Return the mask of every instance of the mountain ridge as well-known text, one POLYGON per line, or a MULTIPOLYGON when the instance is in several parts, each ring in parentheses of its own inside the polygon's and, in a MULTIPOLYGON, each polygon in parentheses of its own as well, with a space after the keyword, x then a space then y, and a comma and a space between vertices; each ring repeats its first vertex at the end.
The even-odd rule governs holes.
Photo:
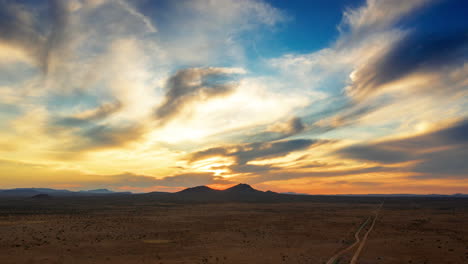
POLYGON ((468 194, 461 193, 449 194, 346 194, 324 195, 314 195, 290 192, 280 193, 269 191, 264 191, 258 190, 247 184, 243 183, 238 184, 222 190, 214 189, 204 185, 187 188, 177 192, 151 192, 145 193, 117 192, 105 188, 97 189, 76 191, 72 191, 64 189, 40 188, 24 188, 0 189, 0 197, 31 197, 42 194, 46 194, 52 197, 65 197, 98 196, 121 195, 128 195, 149 197, 160 198, 164 200, 189 201, 245 201, 282 200, 301 200, 301 198, 326 196, 337 197, 426 197, 433 198, 441 197, 468 198, 468 194))
POLYGON ((20 188, 6 189, 0 190, 0 197, 32 197, 43 194, 51 197, 58 196, 62 197, 67 196, 85 196, 106 195, 114 195, 131 194, 131 192, 117 192, 111 191, 107 189, 101 189, 74 191, 63 189, 41 188, 36 188, 33 187, 29 188, 20 188))

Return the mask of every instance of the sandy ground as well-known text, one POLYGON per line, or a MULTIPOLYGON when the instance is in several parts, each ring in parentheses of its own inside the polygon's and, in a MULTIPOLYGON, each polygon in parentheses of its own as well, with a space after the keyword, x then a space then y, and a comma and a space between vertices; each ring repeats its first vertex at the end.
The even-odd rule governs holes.
MULTIPOLYGON (((114 201, 109 198, 72 200, 57 198, 45 201, 0 201, 0 263, 188 263, 326 263, 332 255, 354 242, 354 233, 379 204, 375 201, 355 203, 322 201, 302 203, 252 204, 167 204, 154 201, 114 201)), ((361 253, 357 263, 450 263, 459 264, 468 262, 468 200, 396 200, 385 203, 361 253)), ((348 254, 339 259, 338 263, 348 263, 355 251, 351 250, 348 254)))

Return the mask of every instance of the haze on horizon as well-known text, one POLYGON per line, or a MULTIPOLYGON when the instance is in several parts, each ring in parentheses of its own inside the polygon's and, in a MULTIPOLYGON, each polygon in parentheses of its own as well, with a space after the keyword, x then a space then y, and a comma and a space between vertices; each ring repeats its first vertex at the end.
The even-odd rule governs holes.
POLYGON ((344 1, 190 0, 172 1, 118 0, 20 1, 0 0, 0 189, 23 187, 64 188, 74 190, 108 188, 117 191, 147 192, 152 191, 175 191, 199 185, 223 188, 242 182, 263 190, 317 194, 406 193, 468 193, 468 35, 467 2, 462 0, 360 0, 344 1))

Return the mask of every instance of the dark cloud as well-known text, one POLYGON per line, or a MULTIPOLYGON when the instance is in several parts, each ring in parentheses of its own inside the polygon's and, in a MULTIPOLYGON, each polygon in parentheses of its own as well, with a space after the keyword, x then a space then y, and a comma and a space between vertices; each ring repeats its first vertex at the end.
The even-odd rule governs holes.
POLYGON ((195 161, 211 157, 218 156, 227 156, 228 154, 228 148, 220 147, 216 147, 218 148, 212 148, 201 151, 196 152, 191 154, 190 160, 193 161, 195 161))
POLYGON ((69 138, 69 131, 73 136, 68 146, 59 146, 61 147, 73 152, 78 151, 107 148, 120 147, 137 140, 142 137, 146 130, 145 125, 134 123, 123 123, 112 125, 106 123, 105 119, 118 112, 122 108, 122 104, 118 101, 111 103, 105 103, 94 109, 87 110, 75 115, 67 117, 60 117, 50 120, 48 132, 53 135, 59 137, 69 138))
POLYGON ((256 143, 248 144, 244 147, 230 154, 231 155, 236 157, 239 164, 244 164, 251 160, 255 160, 271 158, 280 157, 285 156, 292 152, 305 149, 318 141, 306 139, 298 139, 296 140, 281 141, 270 143, 256 143))
POLYGON ((322 143, 321 141, 305 139, 292 140, 271 142, 260 142, 240 145, 234 146, 213 148, 193 153, 190 158, 191 162, 214 156, 222 156, 235 158, 237 165, 243 165, 251 161, 285 156, 292 152, 305 149, 314 144, 322 143))
POLYGON ((49 9, 50 27, 50 31, 47 37, 47 41, 43 51, 41 63, 43 69, 46 74, 51 66, 58 66, 53 64, 62 59, 67 56, 66 43, 68 31, 67 32, 67 27, 69 24, 70 16, 69 11, 67 5, 67 1, 57 0, 49 0, 49 9))
POLYGON ((375 162, 387 164, 404 162, 409 161, 414 161, 414 164, 408 166, 406 171, 416 172, 422 174, 415 177, 422 178, 459 177, 464 177, 468 176, 468 166, 466 160, 468 153, 468 120, 462 120, 449 127, 428 133, 411 137, 395 140, 389 140, 375 144, 361 145, 357 145, 344 148, 336 152, 340 156, 345 158, 375 162))
POLYGON ((338 177, 365 174, 376 174, 377 177, 379 173, 397 172, 404 171, 404 169, 398 168, 378 166, 374 166, 374 167, 351 169, 324 170, 310 171, 279 170, 274 170, 263 172, 253 176, 252 175, 242 176, 235 177, 234 179, 241 182, 247 182, 253 184, 268 182, 273 181, 280 181, 293 179, 306 178, 338 177))
POLYGON ((245 134, 243 130, 238 138, 244 142, 257 142, 274 141, 284 139, 298 134, 306 130, 306 126, 302 120, 302 119, 298 117, 294 117, 286 122, 278 123, 272 125, 266 128, 266 131, 247 136, 245 134))
POLYGON ((416 164, 412 167, 412 171, 417 172, 422 174, 415 176, 413 178, 423 179, 434 178, 445 178, 449 177, 460 178, 468 178, 468 162, 466 161, 468 156, 468 145, 465 144, 459 147, 449 149, 426 153, 420 156, 421 161, 416 164))
POLYGON ((36 27, 32 13, 26 7, 19 4, 12 3, 9 1, 0 1, 0 42, 13 46, 18 47, 22 49, 38 63, 40 60, 43 46, 45 42, 45 38, 36 27))
POLYGON ((99 125, 95 125, 89 128, 81 130, 78 133, 81 139, 77 141, 79 142, 74 142, 72 149, 81 150, 85 150, 107 148, 122 147, 141 138, 145 132, 145 128, 140 125, 132 124, 126 124, 128 125, 117 126, 99 125))
POLYGON ((290 135, 296 134, 301 132, 304 131, 305 127, 305 126, 302 121, 299 117, 295 117, 289 121, 287 125, 288 125, 286 130, 284 132, 285 134, 290 135))
POLYGON ((400 79, 414 72, 430 72, 439 71, 447 67, 452 67, 464 63, 468 58, 468 34, 465 32, 458 32, 451 35, 421 34, 415 33, 405 37, 396 44, 387 52, 378 58, 373 62, 358 70, 354 75, 353 83, 350 89, 351 94, 361 98, 373 92, 383 85, 400 79))
POLYGON ((200 101, 205 101, 213 97, 225 95, 232 91, 238 85, 229 79, 232 74, 243 73, 240 69, 207 67, 209 68, 191 68, 180 70, 168 80, 166 87, 167 90, 164 103, 157 109, 155 114, 160 123, 163 124, 173 118, 195 102, 200 101))
POLYGON ((412 159, 412 155, 403 151, 393 150, 385 146, 375 145, 355 145, 342 149, 337 152, 340 156, 352 159, 360 160, 377 162, 382 163, 395 163, 404 162, 412 159))
POLYGON ((13 3, 6 1, 0 1, 0 42, 20 48, 31 57, 38 67, 47 73, 54 55, 56 61, 62 60, 67 52, 58 52, 66 46, 67 25, 69 24, 69 12, 67 6, 67 1, 53 0, 49 0, 47 18, 50 20, 48 25, 45 29, 43 25, 39 26, 37 14, 27 7, 17 3, 13 3))
POLYGON ((443 130, 438 131, 432 134, 432 136, 441 140, 448 144, 453 144, 468 143, 468 119, 467 119, 457 123, 453 126, 443 130))
POLYGON ((443 147, 455 147, 463 145, 468 143, 468 118, 455 123, 451 126, 438 130, 424 134, 403 139, 386 141, 384 144, 390 146, 395 149, 398 149, 402 151, 422 151, 429 150, 434 148, 443 147))
POLYGON ((98 121, 106 118, 117 112, 122 108, 122 104, 118 101, 113 103, 107 103, 103 104, 97 108, 83 112, 77 115, 68 117, 60 118, 57 120, 53 121, 54 124, 59 126, 72 127, 80 126, 89 125, 93 123, 93 121, 98 121))
POLYGON ((333 128, 339 128, 350 125, 355 124, 357 120, 358 120, 362 117, 367 115, 389 104, 389 102, 383 99, 379 99, 374 101, 367 104, 360 104, 350 105, 349 109, 335 116, 333 128))

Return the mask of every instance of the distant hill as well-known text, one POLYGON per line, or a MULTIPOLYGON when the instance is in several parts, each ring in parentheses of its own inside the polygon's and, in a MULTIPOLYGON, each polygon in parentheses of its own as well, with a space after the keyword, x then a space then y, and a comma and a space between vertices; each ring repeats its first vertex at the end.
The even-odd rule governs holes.
POLYGON ((220 191, 211 188, 207 186, 195 186, 197 187, 193 187, 185 189, 177 193, 183 194, 200 193, 215 193, 220 191))
POLYGON ((135 199, 147 199, 164 202, 280 202, 303 201, 317 201, 326 196, 332 200, 341 201, 345 199, 361 200, 367 197, 372 197, 376 199, 387 198, 409 198, 414 197, 429 198, 468 198, 468 194, 459 193, 451 195, 429 194, 425 195, 407 194, 368 194, 326 195, 311 195, 291 192, 287 193, 278 193, 270 191, 260 191, 247 184, 242 183, 223 190, 219 190, 213 189, 207 186, 198 186, 185 189, 181 191, 172 193, 166 192, 154 192, 139 194, 133 194, 130 192, 116 192, 106 189, 101 189, 74 191, 60 189, 40 188, 21 188, 0 190, 0 197, 18 197, 29 198, 34 197, 38 198, 45 197, 77 197, 100 196, 120 196, 131 195, 135 199))
POLYGON ((22 197, 32 197, 39 194, 47 194, 57 196, 71 195, 74 192, 67 190, 59 190, 47 188, 17 188, 13 189, 9 189, 0 191, 0 196, 22 197))
POLYGON ((198 186, 185 189, 175 193, 164 193, 158 192, 143 194, 142 195, 149 198, 162 200, 165 201, 198 202, 260 202, 275 201, 279 199, 284 198, 283 195, 270 191, 262 192, 264 191, 257 190, 247 184, 239 184, 223 190, 216 190, 206 186, 198 186))
POLYGON ((33 197, 42 194, 52 196, 81 196, 104 195, 113 195, 132 194, 129 192, 115 192, 105 189, 101 189, 85 191, 81 191, 77 192, 67 190, 44 188, 16 188, 14 189, 0 190, 0 197, 33 197))
POLYGON ((245 184, 239 184, 224 190, 224 192, 229 193, 245 194, 248 193, 262 193, 264 192, 255 189, 250 186, 251 185, 245 184))
POLYGON ((199 186, 188 188, 178 192, 173 193, 161 192, 155 192, 143 194, 137 194, 136 196, 157 201, 172 202, 291 202, 314 201, 320 201, 325 197, 332 201, 364 201, 368 201, 369 198, 375 199, 380 202, 382 198, 386 197, 391 198, 420 197, 428 198, 447 197, 468 197, 464 194, 448 195, 414 195, 404 194, 388 195, 384 194, 354 195, 312 195, 300 193, 278 193, 270 191, 260 191, 247 184, 239 184, 223 190, 216 190, 206 186, 199 186))

